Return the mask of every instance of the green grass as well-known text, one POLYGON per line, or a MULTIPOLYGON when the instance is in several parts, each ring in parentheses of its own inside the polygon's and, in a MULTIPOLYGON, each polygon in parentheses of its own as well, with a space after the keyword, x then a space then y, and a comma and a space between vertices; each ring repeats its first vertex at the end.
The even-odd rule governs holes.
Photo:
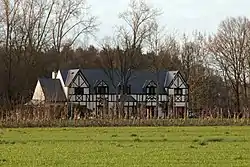
POLYGON ((13 167, 17 166, 26 167, 33 167, 44 166, 51 167, 55 166, 62 167, 71 166, 73 167, 92 166, 96 167, 101 166, 115 166, 119 167, 126 166, 153 166, 157 167, 174 166, 198 167, 205 166, 226 166, 250 166, 250 127, 156 127, 142 128, 128 127, 120 128, 54 128, 6 129, 0 129, 0 166, 8 166, 13 167))

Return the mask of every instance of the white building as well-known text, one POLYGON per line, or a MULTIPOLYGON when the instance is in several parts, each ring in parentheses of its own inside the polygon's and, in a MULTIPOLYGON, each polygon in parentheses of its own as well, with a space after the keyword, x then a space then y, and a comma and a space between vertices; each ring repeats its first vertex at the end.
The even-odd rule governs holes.
POLYGON ((146 117, 163 117, 165 115, 175 114, 183 116, 188 106, 188 86, 179 71, 166 71, 152 72, 144 70, 132 71, 127 78, 127 84, 122 84, 119 71, 111 69, 112 70, 96 69, 72 69, 70 70, 58 70, 58 72, 52 72, 52 78, 40 78, 37 83, 32 100, 32 104, 59 103, 63 103, 69 106, 82 106, 97 113, 104 108, 110 109, 116 107, 116 105, 122 102, 123 106, 128 109, 128 114, 143 106, 146 110, 146 117), (156 106, 159 106, 158 110, 156 110, 156 106), (121 85, 125 85, 123 89, 121 85))

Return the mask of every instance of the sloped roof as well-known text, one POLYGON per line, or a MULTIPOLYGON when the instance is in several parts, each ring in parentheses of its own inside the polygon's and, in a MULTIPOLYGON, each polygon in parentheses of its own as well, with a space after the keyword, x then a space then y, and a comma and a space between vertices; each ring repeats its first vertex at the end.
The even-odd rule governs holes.
POLYGON ((112 93, 115 93, 116 91, 116 87, 114 87, 114 85, 118 85, 119 81, 119 78, 115 71, 110 71, 102 69, 81 69, 81 71, 88 81, 91 86, 92 86, 90 90, 92 92, 94 92, 94 90, 93 86, 97 84, 98 82, 102 81, 106 83, 109 87, 109 91, 112 93), (113 77, 109 77, 107 73, 107 72, 109 73, 113 72, 113 77))
POLYGON ((168 71, 166 77, 165 76, 165 81, 164 85, 165 87, 169 87, 169 85, 170 85, 172 81, 175 77, 178 72, 179 71, 168 71))
POLYGON ((59 71, 61 74, 64 84, 66 83, 67 76, 68 74, 68 70, 59 70, 59 71))
MULTIPOLYGON (((153 81, 157 84, 157 73, 159 76, 159 93, 163 93, 165 92, 164 88, 168 86, 171 82, 175 75, 178 71, 172 71, 162 70, 158 72, 158 73, 147 70, 137 70, 132 72, 130 78, 127 85, 131 85, 131 93, 143 93, 143 88, 147 82, 149 82, 153 81)), ((121 79, 120 74, 118 69, 108 69, 96 68, 93 68, 89 69, 80 69, 80 70, 91 86, 90 92, 94 92, 94 90, 93 85, 97 85, 95 84, 100 81, 104 81, 109 87, 109 91, 112 93, 116 93, 116 87, 121 81, 121 79), (112 73, 112 77, 107 76, 112 73)), ((66 86, 70 84, 74 78, 77 73, 79 69, 75 69, 71 70, 60 70, 62 75, 62 78, 65 80, 66 86)))
POLYGON ((72 82, 79 70, 80 69, 71 69, 73 70, 69 70, 67 74, 65 85, 68 86, 71 84, 69 83, 73 83, 72 82))
POLYGON ((130 102, 138 102, 134 99, 135 98, 130 95, 122 95, 119 100, 119 101, 130 102))
POLYGON ((153 72, 145 70, 139 70, 141 71, 136 71, 131 75, 133 75, 130 81, 128 82, 132 85, 131 88, 131 92, 139 93, 143 93, 143 87, 146 81, 148 80, 150 84, 151 80, 152 81, 156 83, 157 83, 157 79, 159 76, 159 93, 163 93, 165 92, 164 88, 164 84, 165 78, 167 72, 168 71, 164 70, 157 72, 153 72))
POLYGON ((45 101, 50 102, 61 102, 66 101, 66 97, 63 90, 61 83, 59 79, 44 78, 40 78, 38 79, 41 85, 42 89, 44 93, 45 99, 45 101))

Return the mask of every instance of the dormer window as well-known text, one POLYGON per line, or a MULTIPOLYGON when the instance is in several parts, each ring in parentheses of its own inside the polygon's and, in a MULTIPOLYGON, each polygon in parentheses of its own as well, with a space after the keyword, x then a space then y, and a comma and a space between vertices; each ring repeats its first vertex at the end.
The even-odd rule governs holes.
POLYGON ((155 95, 156 94, 156 90, 157 86, 155 82, 152 80, 146 80, 143 86, 144 92, 149 95, 155 95))
POLYGON ((180 88, 175 88, 174 91, 174 95, 182 95, 183 93, 182 94, 182 89, 180 88))
POLYGON ((94 83, 95 93, 98 94, 108 94, 109 90, 108 91, 108 86, 105 82, 101 80, 97 80, 95 84, 94 83))
POLYGON ((155 95, 156 93, 156 87, 154 86, 149 86, 151 87, 147 87, 147 94, 151 95, 155 95))
POLYGON ((108 92, 108 87, 106 86, 98 86, 94 89, 96 89, 96 94, 107 94, 108 92))

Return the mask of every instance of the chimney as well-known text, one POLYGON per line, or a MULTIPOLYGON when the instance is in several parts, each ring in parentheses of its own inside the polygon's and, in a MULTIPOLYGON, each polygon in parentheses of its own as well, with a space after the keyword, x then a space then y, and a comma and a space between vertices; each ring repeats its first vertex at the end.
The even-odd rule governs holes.
POLYGON ((54 71, 52 73, 52 79, 56 79, 57 73, 58 72, 54 71))

